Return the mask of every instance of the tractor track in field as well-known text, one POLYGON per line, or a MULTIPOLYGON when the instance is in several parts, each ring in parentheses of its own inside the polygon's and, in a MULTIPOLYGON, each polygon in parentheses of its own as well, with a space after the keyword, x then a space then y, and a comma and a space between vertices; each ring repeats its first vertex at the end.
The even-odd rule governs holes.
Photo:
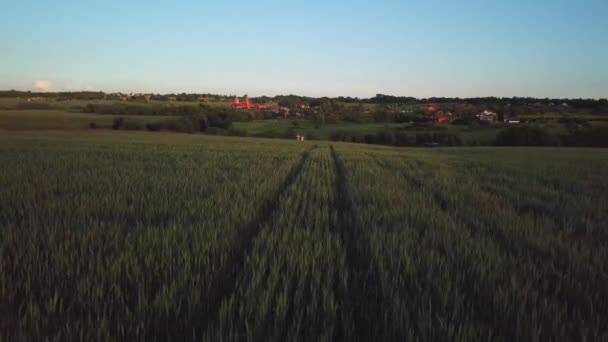
POLYGON ((310 152, 318 146, 314 146, 303 152, 299 161, 294 165, 289 173, 269 200, 260 209, 254 219, 244 225, 239 231, 241 234, 241 239, 237 243, 234 249, 235 253, 227 263, 227 267, 218 278, 211 289, 208 303, 204 311, 200 314, 201 330, 204 333, 211 325, 218 318, 222 303, 235 291, 238 285, 238 279, 241 274, 255 239, 264 224, 272 219, 274 213, 278 210, 280 198, 297 179, 310 155, 310 152))
MULTIPOLYGON (((543 265, 551 264, 558 270, 559 274, 575 274, 571 277, 578 279, 587 279, 585 286, 581 289, 568 284, 563 284, 558 288, 548 286, 553 294, 555 300, 561 302, 564 306, 569 308, 568 315, 588 315, 587 320, 595 319, 592 315, 588 314, 589 308, 585 308, 580 312, 572 313, 573 308, 579 307, 578 302, 572 298, 582 297, 584 293, 606 293, 605 289, 595 280, 602 277, 585 267, 580 267, 575 269, 569 268, 567 258, 551 255, 548 251, 544 251, 531 241, 521 238, 513 238, 501 229, 476 220, 473 216, 468 216, 451 207, 447 198, 448 194, 441 191, 427 186, 424 181, 411 176, 402 169, 380 160, 375 156, 371 158, 381 167, 390 169, 405 179, 416 192, 428 192, 436 206, 449 217, 470 232, 471 239, 486 239, 494 244, 500 253, 515 259, 527 258, 530 263, 537 264, 539 268, 543 265)), ((510 338, 517 338, 509 335, 516 325, 517 317, 510 317, 509 319, 503 318, 504 322, 496 327, 498 332, 510 338), (505 328, 508 324, 512 325, 505 328)), ((486 286, 485 291, 470 294, 471 298, 483 296, 491 298, 492 291, 491 286, 486 286)), ((480 312, 487 312, 493 308, 482 307, 481 303, 476 309, 480 312)), ((501 197, 497 193, 489 193, 494 196, 501 197)), ((607 322, 603 317, 603 325, 607 322)), ((605 303, 595 305, 605 305, 605 303)))
POLYGON ((330 145, 331 154, 334 161, 336 173, 336 208, 338 212, 338 232, 346 253, 349 277, 345 308, 352 316, 353 327, 351 331, 354 336, 348 336, 348 331, 337 338, 342 340, 369 341, 374 340, 378 337, 381 330, 379 322, 381 316, 381 288, 376 268, 372 265, 369 239, 361 223, 355 214, 357 212, 347 179, 345 166, 338 156, 333 146, 330 145))

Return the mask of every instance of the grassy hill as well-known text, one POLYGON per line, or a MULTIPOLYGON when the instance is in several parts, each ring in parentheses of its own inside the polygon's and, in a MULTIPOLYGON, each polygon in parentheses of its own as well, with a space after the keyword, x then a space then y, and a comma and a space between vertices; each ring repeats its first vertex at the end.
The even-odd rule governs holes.
MULTIPOLYGON (((60 110, 5 110, 0 112, 0 130, 11 130, 15 131, 24 130, 77 130, 90 129, 91 122, 102 128, 110 128, 114 119, 122 116, 118 115, 92 114, 72 112, 60 110)), ((137 116, 127 116, 129 119, 140 123, 143 130, 146 123, 160 122, 169 118, 162 116, 137 116)))

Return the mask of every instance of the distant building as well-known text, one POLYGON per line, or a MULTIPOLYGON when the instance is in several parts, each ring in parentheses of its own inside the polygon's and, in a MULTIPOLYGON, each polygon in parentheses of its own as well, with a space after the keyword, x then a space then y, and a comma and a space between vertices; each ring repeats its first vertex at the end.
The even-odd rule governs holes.
POLYGON ((483 110, 485 111, 477 115, 477 117, 480 123, 489 124, 493 123, 497 121, 497 115, 495 112, 488 110, 483 110))
POLYGON ((432 122, 434 123, 441 124, 449 122, 451 120, 452 114, 451 112, 446 112, 439 110, 441 111, 436 111, 434 115, 433 114, 432 122))
POLYGON ((281 106, 280 106, 276 108, 272 111, 276 114, 282 116, 286 119, 290 114, 291 112, 289 108, 281 106))
POLYGON ((453 115, 449 112, 446 113, 442 110, 438 110, 438 108, 434 105, 429 105, 426 109, 428 113, 431 117, 430 118, 431 122, 439 124, 442 124, 447 122, 451 120, 451 115, 453 115))

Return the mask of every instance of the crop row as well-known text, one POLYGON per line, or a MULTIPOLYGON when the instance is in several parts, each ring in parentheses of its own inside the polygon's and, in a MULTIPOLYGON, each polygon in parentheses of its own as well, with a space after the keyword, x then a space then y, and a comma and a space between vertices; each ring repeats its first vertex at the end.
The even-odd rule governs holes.
POLYGON ((247 259, 245 270, 239 279, 237 289, 222 305, 218 321, 210 334, 210 339, 285 340, 331 340, 338 336, 345 336, 352 331, 350 312, 345 301, 349 282, 347 262, 339 232, 340 228, 335 203, 335 169, 328 147, 322 147, 312 151, 299 176, 281 197, 275 215, 263 225, 261 232, 255 239, 252 250, 247 259))
MULTIPOLYGON (((557 230, 565 228, 553 225, 557 212, 553 216, 517 211, 519 204, 510 202, 507 193, 485 191, 486 187, 496 183, 494 174, 501 171, 486 166, 483 173, 472 171, 470 162, 457 156, 422 153, 361 153, 344 149, 339 151, 345 161, 356 210, 363 225, 370 228, 367 232, 374 267, 378 269, 378 279, 385 315, 372 323, 377 326, 383 339, 409 338, 427 340, 481 340, 485 339, 506 340, 602 339, 606 337, 605 318, 608 279, 605 270, 605 248, 590 247, 586 238, 577 239, 571 235, 557 230)), ((593 198, 605 206, 600 194, 590 191, 593 198)), ((536 185, 528 179, 521 178, 518 182, 536 185)), ((541 188, 550 192, 546 183, 541 188)))
POLYGON ((9 340, 303 340, 608 340, 608 251, 608 180, 608 155, 593 150, 473 149, 404 149, 244 139, 114 134, 110 137, 0 138, 0 337, 9 340))
POLYGON ((284 180, 301 159, 302 147, 287 147, 281 150, 252 146, 244 150, 228 145, 195 146, 119 144, 92 144, 80 146, 51 145, 6 147, 0 154, 3 171, 0 175, 0 329, 6 336, 14 338, 100 339, 117 338, 136 339, 167 336, 191 336, 204 326, 203 322, 215 314, 208 306, 226 284, 222 283, 232 264, 240 255, 249 224, 279 189, 284 180))

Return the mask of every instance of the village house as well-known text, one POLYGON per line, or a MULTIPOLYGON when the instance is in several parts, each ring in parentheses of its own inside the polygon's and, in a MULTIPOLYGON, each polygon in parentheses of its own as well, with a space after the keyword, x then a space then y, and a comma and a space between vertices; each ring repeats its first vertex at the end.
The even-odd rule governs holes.
POLYGON ((441 124, 449 122, 452 118, 452 113, 450 112, 445 112, 441 110, 435 112, 432 118, 432 122, 435 123, 441 124))
POLYGON ((442 124, 451 121, 452 117, 452 113, 448 111, 449 112, 444 112, 443 110, 439 110, 436 106, 432 105, 431 105, 427 107, 427 111, 431 116, 431 122, 438 124, 442 124))
POLYGON ((286 120, 287 118, 291 113, 290 109, 288 107, 278 106, 273 109, 272 112, 279 116, 283 116, 286 120))
POLYGON ((483 110, 485 111, 477 115, 477 117, 480 123, 487 124, 495 123, 497 120, 497 113, 489 110, 483 110))

